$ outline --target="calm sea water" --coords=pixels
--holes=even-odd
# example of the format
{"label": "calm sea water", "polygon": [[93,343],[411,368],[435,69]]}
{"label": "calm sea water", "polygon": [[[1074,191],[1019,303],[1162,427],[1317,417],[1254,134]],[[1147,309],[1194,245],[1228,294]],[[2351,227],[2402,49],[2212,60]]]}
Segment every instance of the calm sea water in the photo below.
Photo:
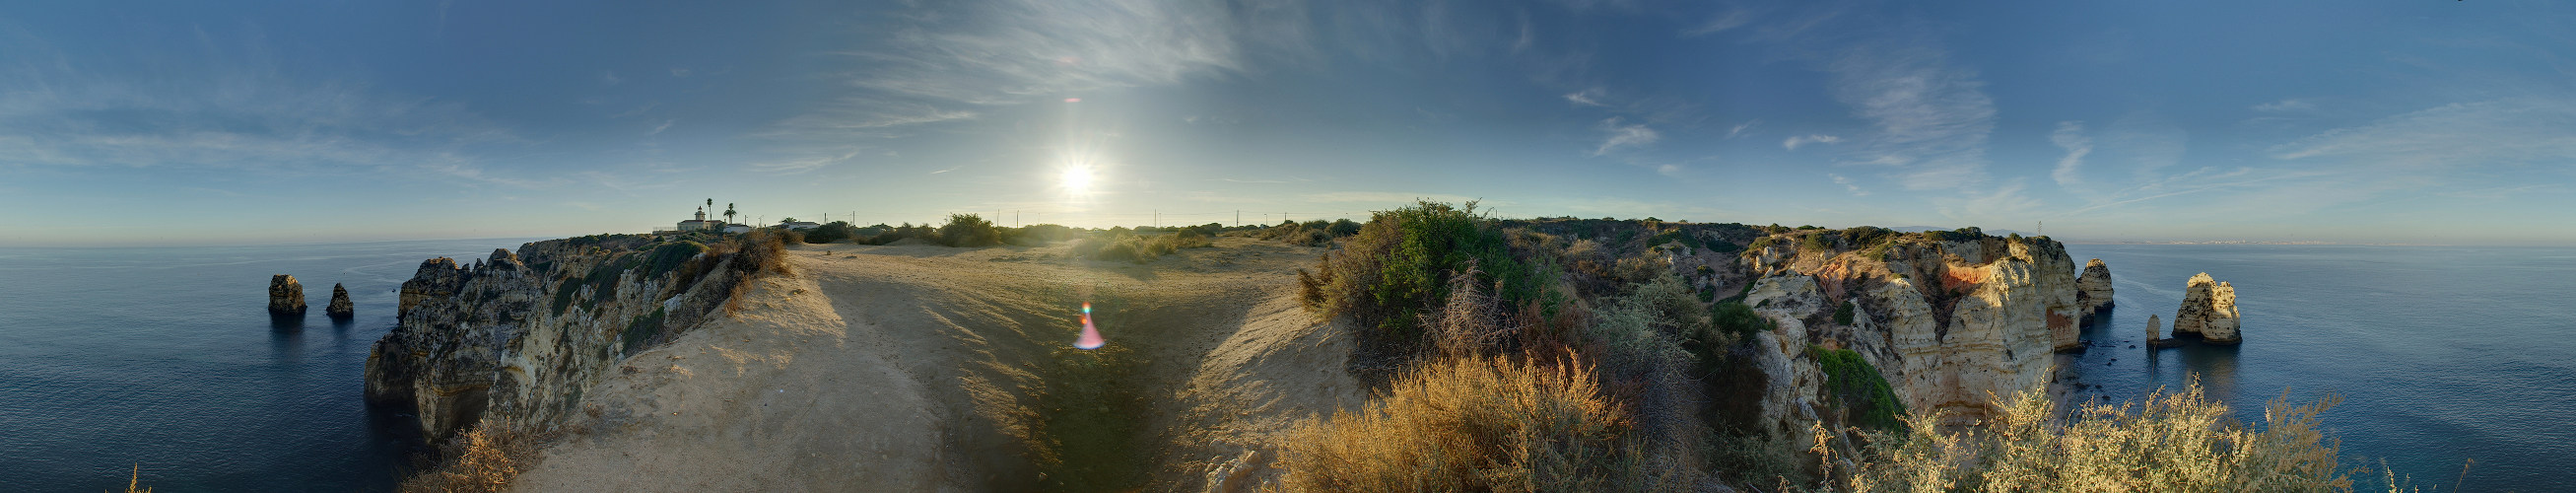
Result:
{"label": "calm sea water", "polygon": [[[370,413],[361,400],[363,367],[370,344],[393,326],[398,285],[429,257],[485,258],[494,248],[516,248],[524,238],[285,246],[73,249],[0,249],[0,491],[96,491],[122,486],[130,469],[139,465],[144,483],[162,491],[357,491],[390,489],[410,453],[397,417]],[[270,275],[293,274],[303,283],[311,310],[299,323],[274,323],[264,310]],[[337,325],[322,313],[334,283],[346,284],[357,310],[353,321]]]}
{"label": "calm sea water", "polygon": [[[399,417],[370,413],[361,401],[361,375],[368,345],[392,327],[397,286],[427,257],[481,258],[495,248],[515,248],[524,238],[288,246],[89,249],[0,249],[0,486],[8,491],[94,491],[120,485],[129,468],[140,465],[145,483],[167,491],[339,491],[388,489],[411,452]],[[2114,272],[2117,307],[2086,338],[2107,345],[2067,359],[2080,378],[2111,399],[2132,399],[2158,387],[2176,387],[2195,376],[2244,421],[2260,422],[2263,403],[2286,392],[2296,402],[2334,393],[2345,400],[2322,418],[2342,443],[2348,465],[2387,463],[2425,485],[2450,485],[2464,459],[2477,459],[2466,480],[2467,491],[2575,491],[2564,465],[2576,463],[2576,428],[2567,424],[2576,403],[2576,336],[2576,249],[2310,246],[2068,245],[2076,259],[2103,258]],[[2238,287],[2246,342],[2237,347],[2132,348],[2149,313],[2170,319],[2189,275],[2205,271]],[[304,282],[313,311],[299,327],[274,325],[264,311],[266,280],[283,272]],[[334,282],[348,285],[359,312],[353,323],[335,324],[320,313]]]}
{"label": "calm sea water", "polygon": [[[2085,339],[2114,345],[2094,348],[2073,359],[2073,369],[2110,399],[2133,399],[2159,387],[2177,388],[2194,375],[2242,421],[2260,423],[2265,402],[2286,393],[2292,402],[2309,402],[2331,393],[2344,399],[2320,419],[2342,443],[2346,466],[2387,464],[2422,485],[2448,487],[2458,480],[2464,459],[2475,459],[2463,483],[2465,491],[2576,491],[2568,469],[2576,462],[2576,427],[2569,424],[2576,407],[2576,336],[2576,249],[2537,248],[2215,245],[2067,245],[2080,266],[2085,258],[2103,258],[2113,274],[2116,305],[2107,324],[2085,332]],[[2160,315],[2169,330],[2188,277],[2203,271],[2236,287],[2245,341],[2237,347],[2198,346],[2155,350],[2137,348],[2147,316]]]}

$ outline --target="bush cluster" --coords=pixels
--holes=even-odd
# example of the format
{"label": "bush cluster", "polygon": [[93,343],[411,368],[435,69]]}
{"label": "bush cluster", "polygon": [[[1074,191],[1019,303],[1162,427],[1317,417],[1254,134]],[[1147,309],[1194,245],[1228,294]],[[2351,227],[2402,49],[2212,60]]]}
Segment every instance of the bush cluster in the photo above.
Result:
{"label": "bush cluster", "polygon": [[1258,237],[1262,239],[1282,241],[1301,246],[1321,246],[1338,239],[1353,236],[1359,233],[1362,228],[1361,224],[1347,219],[1340,219],[1333,221],[1312,220],[1302,223],[1284,220],[1281,224],[1259,230]]}
{"label": "bush cluster", "polygon": [[[1851,491],[2352,491],[2350,474],[2338,466],[2337,445],[2323,437],[2317,415],[2337,404],[2335,398],[2296,407],[2277,397],[2266,406],[2262,428],[2231,426],[2227,405],[2206,399],[2196,381],[2176,393],[2154,392],[2137,404],[2086,404],[2063,418],[2043,391],[2031,388],[2004,401],[2003,411],[1974,432],[1941,430],[1939,413],[1909,419],[1910,431],[1899,434],[1870,433],[1874,445],[1852,458],[1857,469],[1828,471]],[[1820,446],[1815,451],[1830,456],[1842,455],[1835,448]]]}
{"label": "bush cluster", "polygon": [[1410,207],[1376,213],[1340,250],[1326,255],[1312,271],[1300,269],[1300,282],[1305,304],[1325,316],[1347,316],[1407,346],[1420,340],[1421,315],[1448,298],[1451,278],[1461,272],[1476,271],[1473,285],[1497,287],[1493,293],[1507,307],[1540,300],[1542,278],[1512,255],[1502,234],[1474,215],[1473,201],[1462,207],[1426,201]]}
{"label": "bush cluster", "polygon": [[1811,345],[1808,355],[1817,361],[1820,369],[1827,375],[1825,392],[1843,410],[1845,423],[1880,430],[1901,430],[1904,424],[1900,419],[1906,415],[1906,408],[1879,371],[1856,352],[1848,349],[1827,349]]}
{"label": "bush cluster", "polygon": [[1338,412],[1329,420],[1306,420],[1290,432],[1280,462],[1286,471],[1278,485],[1288,491],[1385,492],[1446,491],[1657,491],[1686,489],[1673,469],[1658,467],[1639,454],[1622,409],[1603,395],[1589,369],[1578,365],[1553,367],[1480,358],[1460,358],[1429,365],[1412,372],[1357,412]]}
{"label": "bush cluster", "polygon": [[1111,231],[1097,232],[1073,247],[1072,254],[1078,257],[1099,260],[1127,261],[1140,264],[1147,263],[1186,248],[1208,248],[1214,246],[1212,238],[1198,230],[1184,229],[1178,232],[1149,236],[1142,236],[1120,228]]}
{"label": "bush cluster", "polygon": [[975,214],[950,214],[948,223],[938,228],[937,243],[953,247],[979,247],[1001,245],[1001,232],[993,223]]}

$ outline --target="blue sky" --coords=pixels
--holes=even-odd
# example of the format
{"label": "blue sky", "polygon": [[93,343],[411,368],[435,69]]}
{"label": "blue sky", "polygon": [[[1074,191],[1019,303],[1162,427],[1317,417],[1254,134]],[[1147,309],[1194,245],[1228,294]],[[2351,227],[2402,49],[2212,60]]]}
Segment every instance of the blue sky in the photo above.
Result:
{"label": "blue sky", "polygon": [[[1642,217],[1765,224],[1978,226],[2045,232],[2064,240],[2259,240],[2576,245],[2576,29],[2576,7],[2513,1],[2017,2],[1343,1],[520,2],[20,2],[0,7],[0,205],[22,218],[0,245],[233,244],[639,232],[670,225],[710,198],[756,217],[925,223],[953,212],[1000,213],[1002,221],[1100,226],[1355,217],[1418,199],[1479,200],[1506,216]],[[1061,179],[1070,166],[1093,170],[1093,185],[1073,191]]]}

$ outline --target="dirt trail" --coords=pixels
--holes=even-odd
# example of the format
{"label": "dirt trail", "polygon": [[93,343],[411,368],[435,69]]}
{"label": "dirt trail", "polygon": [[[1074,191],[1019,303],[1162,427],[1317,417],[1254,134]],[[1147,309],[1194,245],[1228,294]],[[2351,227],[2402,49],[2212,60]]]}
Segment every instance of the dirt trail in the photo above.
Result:
{"label": "dirt trail", "polygon": [[[517,482],[520,491],[939,491],[1228,490],[1267,478],[1267,439],[1297,418],[1360,404],[1364,390],[1342,370],[1350,342],[1338,326],[1316,324],[1294,301],[1294,271],[1313,260],[1315,249],[1224,237],[1215,249],[1190,249],[1147,265],[1067,259],[1066,247],[959,249],[930,246],[801,245],[789,248],[795,275],[766,278],[740,301],[742,310],[629,360],[626,368],[585,395],[586,429],[545,450],[545,459]],[[1080,304],[1088,300],[1109,346],[1098,351],[1071,350]]]}

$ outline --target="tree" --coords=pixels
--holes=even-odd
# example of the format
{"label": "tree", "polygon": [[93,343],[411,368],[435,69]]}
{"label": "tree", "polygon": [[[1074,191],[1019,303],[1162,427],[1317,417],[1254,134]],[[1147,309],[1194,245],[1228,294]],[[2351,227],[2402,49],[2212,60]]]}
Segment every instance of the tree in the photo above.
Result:
{"label": "tree", "polygon": [[733,222],[734,218],[738,213],[735,209],[735,203],[728,203],[726,209],[723,213],[729,223]]}
{"label": "tree", "polygon": [[797,222],[795,218],[791,217],[787,217],[782,219],[781,224]]}

